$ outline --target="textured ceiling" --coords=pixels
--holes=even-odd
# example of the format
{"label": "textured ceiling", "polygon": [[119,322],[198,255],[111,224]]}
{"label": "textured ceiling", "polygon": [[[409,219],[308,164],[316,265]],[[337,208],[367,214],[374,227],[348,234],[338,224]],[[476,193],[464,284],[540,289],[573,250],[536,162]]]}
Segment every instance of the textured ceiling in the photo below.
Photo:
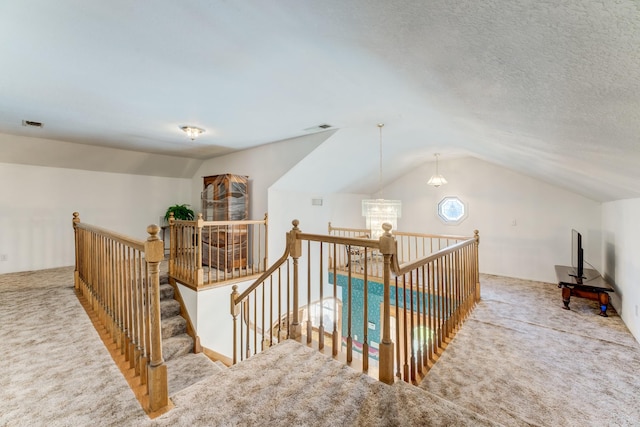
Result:
{"label": "textured ceiling", "polygon": [[[301,135],[310,127],[326,122],[341,130],[330,137],[358,154],[363,167],[376,168],[377,123],[385,122],[385,168],[389,179],[432,158],[434,151],[447,156],[466,154],[545,180],[601,201],[640,197],[640,10],[638,1],[541,0],[465,1],[443,0],[371,0],[304,2],[297,0],[259,1],[73,1],[0,1],[0,133],[26,136],[199,159]],[[204,127],[207,133],[192,143],[177,127],[188,124]],[[44,122],[42,130],[21,127],[22,119]]]}

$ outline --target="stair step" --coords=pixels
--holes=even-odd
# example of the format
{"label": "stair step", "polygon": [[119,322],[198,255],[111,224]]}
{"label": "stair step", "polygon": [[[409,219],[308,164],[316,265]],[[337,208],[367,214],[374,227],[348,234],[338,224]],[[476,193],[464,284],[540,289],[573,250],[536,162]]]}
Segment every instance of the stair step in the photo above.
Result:
{"label": "stair step", "polygon": [[170,396],[195,384],[200,381],[220,373],[222,370],[216,365],[203,353],[193,354],[195,353],[189,353],[173,359],[167,363],[169,392]]}
{"label": "stair step", "polygon": [[165,339],[163,338],[162,346],[163,358],[166,361],[171,360],[189,353],[193,352],[193,339],[185,333]]}
{"label": "stair step", "polygon": [[161,323],[162,335],[162,339],[164,340],[186,333],[186,320],[180,316],[174,316],[169,318],[163,319]]}
{"label": "stair step", "polygon": [[180,304],[174,299],[169,299],[165,300],[161,300],[160,304],[161,312],[161,319],[164,319],[179,315],[180,315]]}
{"label": "stair step", "polygon": [[174,288],[169,283],[160,285],[160,299],[162,300],[169,299],[173,299],[174,297]]}

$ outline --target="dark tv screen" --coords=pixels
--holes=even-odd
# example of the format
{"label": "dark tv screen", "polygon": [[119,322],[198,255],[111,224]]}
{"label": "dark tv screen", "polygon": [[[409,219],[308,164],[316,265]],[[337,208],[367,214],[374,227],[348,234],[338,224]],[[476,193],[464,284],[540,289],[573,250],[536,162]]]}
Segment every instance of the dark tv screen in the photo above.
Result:
{"label": "dark tv screen", "polygon": [[572,266],[574,270],[574,275],[578,278],[582,280],[584,271],[584,264],[582,242],[582,237],[580,233],[574,229],[572,231]]}

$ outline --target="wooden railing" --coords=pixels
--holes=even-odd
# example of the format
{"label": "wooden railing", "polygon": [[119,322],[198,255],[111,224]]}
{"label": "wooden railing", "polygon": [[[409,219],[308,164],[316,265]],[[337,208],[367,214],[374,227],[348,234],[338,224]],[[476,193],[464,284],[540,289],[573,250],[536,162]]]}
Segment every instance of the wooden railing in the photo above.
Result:
{"label": "wooden railing", "polygon": [[[379,380],[391,384],[396,377],[416,383],[434,361],[478,300],[480,294],[477,250],[479,241],[478,232],[473,237],[429,236],[432,242],[450,240],[451,245],[404,263],[399,262],[399,244],[388,224],[384,225],[384,234],[379,241],[361,237],[367,231],[354,229],[353,234],[337,235],[303,234],[295,220],[291,231],[287,233],[287,245],[282,257],[241,294],[235,285],[229,302],[233,321],[233,364],[249,357],[284,339],[290,338],[303,341],[370,374],[377,372]],[[350,254],[346,247],[360,252],[362,266],[346,257]],[[338,312],[338,301],[342,301],[342,311]],[[370,271],[380,271],[381,275],[371,275]],[[369,264],[380,264],[373,270]]]}
{"label": "wooden railing", "polygon": [[73,216],[76,262],[74,276],[75,287],[78,295],[101,325],[109,338],[127,363],[138,383],[143,386],[144,393],[136,395],[147,412],[157,412],[169,406],[167,379],[167,368],[164,362],[162,352],[161,320],[159,282],[159,265],[164,256],[163,242],[158,238],[159,226],[153,225],[147,226],[148,237],[146,241],[140,241],[94,226],[81,223],[77,211]]}
{"label": "wooden railing", "polygon": [[267,253],[268,230],[266,214],[264,220],[216,221],[203,221],[202,214],[198,214],[198,218],[193,221],[175,220],[172,214],[169,220],[170,232],[169,276],[183,284],[195,290],[216,285],[221,285],[241,280],[248,280],[265,271],[268,260]]}
{"label": "wooden railing", "polygon": [[[427,256],[452,245],[468,239],[466,236],[448,235],[440,235],[416,233],[398,231],[396,230],[393,234],[397,242],[397,258],[399,263],[407,262]],[[356,247],[349,247],[345,246],[342,250],[338,250],[335,262],[338,269],[345,269],[349,263],[354,263],[358,268],[353,269],[355,274],[364,271],[361,251]],[[367,229],[335,227],[329,222],[328,227],[329,235],[344,237],[369,238],[371,232]],[[368,262],[368,276],[382,277],[381,263],[374,263]],[[370,259],[376,259],[381,260],[381,255],[379,251],[374,251],[368,255]]]}

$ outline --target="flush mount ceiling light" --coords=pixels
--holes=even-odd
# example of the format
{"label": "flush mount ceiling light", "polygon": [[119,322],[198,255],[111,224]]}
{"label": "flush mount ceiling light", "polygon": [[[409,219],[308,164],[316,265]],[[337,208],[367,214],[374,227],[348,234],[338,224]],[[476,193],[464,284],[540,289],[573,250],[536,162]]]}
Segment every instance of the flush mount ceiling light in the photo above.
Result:
{"label": "flush mount ceiling light", "polygon": [[380,132],[379,157],[380,161],[379,172],[379,194],[380,198],[376,199],[370,199],[362,200],[362,214],[366,219],[366,227],[370,230],[372,239],[379,239],[383,233],[382,224],[386,223],[390,223],[394,232],[397,228],[397,220],[401,215],[401,200],[385,200],[382,196],[382,129],[385,124],[378,124]]}
{"label": "flush mount ceiling light", "polygon": [[181,126],[180,129],[184,131],[189,137],[191,140],[195,140],[199,135],[205,132],[205,130],[194,126]]}
{"label": "flush mount ceiling light", "polygon": [[434,155],[436,159],[436,171],[435,175],[431,176],[431,177],[427,183],[427,184],[435,187],[439,187],[441,185],[447,184],[447,180],[440,174],[439,173],[438,164],[438,160],[439,154],[438,153],[434,154]]}

